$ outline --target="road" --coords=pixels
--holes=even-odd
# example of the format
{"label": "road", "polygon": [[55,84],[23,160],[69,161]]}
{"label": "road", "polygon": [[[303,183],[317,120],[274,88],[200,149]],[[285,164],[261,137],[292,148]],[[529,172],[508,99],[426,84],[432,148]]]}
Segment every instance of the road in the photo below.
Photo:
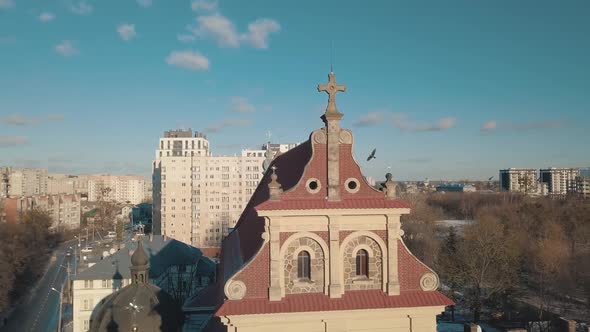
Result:
{"label": "road", "polygon": [[66,280],[67,274],[65,267],[69,260],[70,267],[74,261],[73,256],[67,257],[66,253],[71,243],[59,245],[54,252],[56,258],[55,261],[51,262],[47,271],[43,277],[38,282],[35,288],[21,304],[17,306],[9,318],[6,326],[0,327],[0,332],[53,332],[57,330],[57,326],[59,305],[59,294],[51,289],[53,287],[59,291]]}

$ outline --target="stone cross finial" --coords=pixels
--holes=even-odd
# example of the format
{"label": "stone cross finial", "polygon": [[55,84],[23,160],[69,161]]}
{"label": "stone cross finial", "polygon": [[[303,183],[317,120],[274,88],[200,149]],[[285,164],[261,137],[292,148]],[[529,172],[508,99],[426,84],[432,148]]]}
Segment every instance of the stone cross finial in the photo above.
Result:
{"label": "stone cross finial", "polygon": [[386,177],[386,181],[383,186],[386,198],[391,199],[395,199],[396,197],[397,186],[393,180],[392,179],[392,174],[387,172]]}
{"label": "stone cross finial", "polygon": [[275,170],[276,172],[277,167],[273,165],[271,168],[272,172],[271,176],[271,180],[268,185],[269,188],[270,200],[280,200],[280,197],[282,193],[282,188],[281,184],[277,181],[278,175],[277,177]]}
{"label": "stone cross finial", "polygon": [[337,109],[335,99],[336,93],[342,91],[343,93],[346,89],[346,86],[337,84],[335,80],[335,74],[331,71],[328,76],[329,76],[329,80],[327,84],[323,85],[318,85],[318,92],[322,92],[324,91],[329,94],[328,107],[327,105],[326,111],[324,115],[328,120],[330,117],[340,119],[342,115]]}

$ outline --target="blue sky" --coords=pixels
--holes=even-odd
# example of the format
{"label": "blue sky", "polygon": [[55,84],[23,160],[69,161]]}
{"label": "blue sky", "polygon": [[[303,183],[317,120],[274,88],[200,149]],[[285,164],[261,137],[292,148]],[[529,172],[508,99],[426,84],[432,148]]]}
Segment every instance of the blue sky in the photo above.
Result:
{"label": "blue sky", "polygon": [[[508,167],[588,166],[590,133],[590,1],[402,1],[150,0],[41,1],[0,0],[0,165],[48,167],[51,171],[77,173],[103,172],[149,174],[158,139],[164,130],[185,126],[208,133],[214,154],[232,154],[264,142],[267,130],[272,132],[272,141],[293,142],[305,141],[311,131],[322,126],[320,119],[328,96],[315,90],[318,83],[325,83],[330,69],[331,43],[335,50],[334,69],[338,83],[347,85],[347,91],[338,95],[337,104],[344,117],[342,125],[355,131],[355,153],[366,174],[379,178],[390,169],[397,179],[482,179],[497,174],[498,169]],[[377,148],[377,158],[369,163],[364,161],[371,149]]]}

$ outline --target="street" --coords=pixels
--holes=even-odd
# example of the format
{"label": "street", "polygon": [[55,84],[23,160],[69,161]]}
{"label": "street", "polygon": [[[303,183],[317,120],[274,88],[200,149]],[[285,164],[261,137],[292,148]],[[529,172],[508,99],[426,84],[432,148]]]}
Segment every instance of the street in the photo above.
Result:
{"label": "street", "polygon": [[72,242],[61,245],[55,249],[54,254],[56,258],[55,261],[51,262],[47,271],[44,276],[40,279],[35,287],[22,303],[17,306],[9,318],[6,326],[0,327],[0,332],[52,332],[57,330],[59,305],[60,301],[59,297],[59,293],[51,290],[52,287],[58,290],[60,290],[66,279],[66,264],[72,264],[74,255],[67,257],[68,247],[72,245]]}

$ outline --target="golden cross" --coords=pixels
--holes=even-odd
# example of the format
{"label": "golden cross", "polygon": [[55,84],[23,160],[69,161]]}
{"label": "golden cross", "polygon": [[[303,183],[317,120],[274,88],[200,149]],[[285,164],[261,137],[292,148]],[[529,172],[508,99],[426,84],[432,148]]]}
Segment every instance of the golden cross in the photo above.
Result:
{"label": "golden cross", "polygon": [[329,80],[327,84],[323,85],[318,85],[318,92],[322,92],[324,91],[329,94],[329,100],[328,104],[327,111],[336,111],[335,97],[336,93],[342,91],[344,92],[346,89],[346,85],[340,85],[335,82],[335,75],[332,71],[329,74]]}

